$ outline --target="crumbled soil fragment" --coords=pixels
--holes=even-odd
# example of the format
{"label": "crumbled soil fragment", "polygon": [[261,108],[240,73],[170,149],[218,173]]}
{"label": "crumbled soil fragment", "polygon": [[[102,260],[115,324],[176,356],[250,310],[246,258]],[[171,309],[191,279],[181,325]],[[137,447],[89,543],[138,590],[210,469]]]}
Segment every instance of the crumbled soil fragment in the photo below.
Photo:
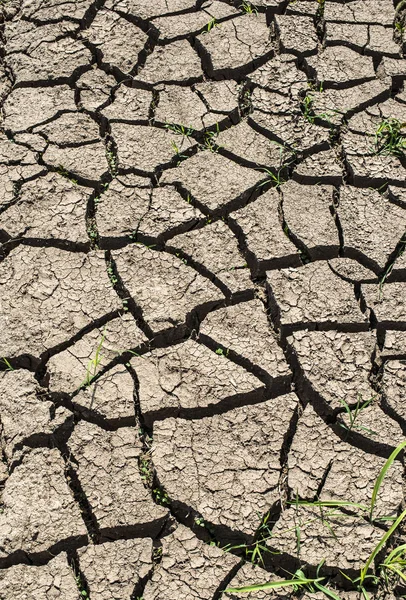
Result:
{"label": "crumbled soil fragment", "polygon": [[25,370],[3,372],[0,376],[0,418],[2,441],[2,449],[7,460],[11,463],[13,459],[19,456],[25,442],[48,438],[69,419],[69,411],[61,407],[55,410],[53,404],[44,398],[46,390],[40,387],[32,374]]}
{"label": "crumbled soil fragment", "polygon": [[78,589],[73,572],[69,566],[67,557],[65,553],[61,553],[47,564],[42,566],[24,565],[15,565],[6,570],[0,571],[0,582],[2,599],[7,600],[14,600],[18,598],[26,600],[77,600],[78,596]]}
{"label": "crumbled soil fragment", "polygon": [[0,559],[17,552],[39,553],[49,550],[61,540],[72,543],[86,536],[86,528],[77,505],[64,477],[64,463],[58,449],[37,448],[30,451],[7,479],[2,495],[3,509],[0,515],[0,530],[2,534],[2,546],[0,552]]}
{"label": "crumbled soil fragment", "polygon": [[346,186],[341,189],[339,206],[337,210],[343,232],[344,246],[348,253],[361,253],[382,270],[406,229],[406,211],[390,202],[375,190],[357,188]]}
{"label": "crumbled soil fragment", "polygon": [[[267,543],[281,553],[281,562],[285,553],[313,565],[319,564],[323,559],[328,567],[333,564],[338,569],[361,569],[382,537],[382,529],[374,527],[361,517],[348,518],[348,515],[336,508],[332,511],[321,512],[317,507],[300,507],[286,510],[274,528],[272,541]],[[297,553],[298,544],[297,538],[300,530],[300,549]],[[356,546],[357,552],[352,551]]]}
{"label": "crumbled soil fragment", "polygon": [[[101,236],[132,236],[136,239],[141,235],[157,238],[172,230],[175,231],[179,228],[191,228],[196,221],[203,218],[203,214],[190,203],[183,199],[173,186],[158,187],[153,189],[139,186],[140,178],[128,175],[114,180],[100,199],[97,212],[98,230]],[[114,219],[110,218],[114,213]]]}
{"label": "crumbled soil fragment", "polygon": [[404,283],[398,283],[392,283],[381,286],[377,284],[366,284],[362,285],[362,290],[368,310],[372,311],[378,323],[384,323],[390,325],[396,323],[403,323],[406,312],[406,305],[404,291]]}
{"label": "crumbled soil fragment", "polygon": [[191,193],[194,198],[206,206],[210,210],[220,209],[229,202],[243,195],[249,195],[255,185],[265,178],[265,174],[248,169],[231,161],[219,154],[209,150],[205,150],[183,162],[175,169],[171,169],[164,174],[160,181],[171,183],[178,182]]}
{"label": "crumbled soil fragment", "polygon": [[170,131],[163,129],[148,126],[138,125],[132,125],[121,123],[113,123],[111,128],[118,150],[118,164],[121,169],[132,169],[135,165],[138,170],[152,172],[161,165],[168,163],[173,159],[181,158],[181,153],[191,145],[186,138],[181,138]]}
{"label": "crumbled soil fragment", "polygon": [[182,323],[190,312],[199,305],[222,299],[222,294],[209,280],[205,278],[181,259],[168,253],[160,252],[138,245],[132,245],[122,250],[113,252],[113,257],[116,262],[119,275],[136,303],[140,307],[147,322],[154,330],[159,330]]}
{"label": "crumbled soil fragment", "polygon": [[233,213],[231,217],[240,227],[245,238],[248,248],[255,256],[258,260],[271,262],[281,259],[285,256],[291,256],[297,254],[297,249],[294,244],[290,241],[282,225],[279,211],[280,199],[278,192],[271,188],[256,200],[245,207]]}
{"label": "crumbled soil fragment", "polygon": [[178,525],[173,533],[162,539],[162,557],[161,561],[155,570],[143,593],[144,600],[177,600],[182,597],[192,600],[211,600],[219,584],[238,563],[239,559],[231,554],[226,553],[214,546],[209,546],[200,541],[190,530],[182,525]]}
{"label": "crumbled soil fragment", "polygon": [[382,381],[382,387],[384,402],[389,408],[391,416],[397,420],[404,427],[406,423],[406,412],[405,410],[404,399],[406,391],[406,361],[394,361],[390,361],[385,364],[384,373]]}
{"label": "crumbled soil fragment", "polygon": [[[315,496],[323,478],[325,478],[320,496],[320,500],[333,501],[345,501],[368,505],[374,485],[385,460],[370,453],[361,452],[350,444],[351,434],[358,434],[374,442],[395,445],[402,441],[402,433],[400,427],[384,414],[376,403],[372,402],[357,414],[353,411],[353,421],[349,419],[345,412],[341,413],[340,420],[343,435],[340,439],[322,420],[309,404],[299,420],[298,427],[292,445],[288,460],[288,484],[293,496],[297,495],[303,499],[310,499]],[[396,462],[381,487],[378,496],[375,509],[376,515],[395,514],[402,497],[402,468],[400,463]],[[375,397],[364,394],[359,400],[361,405]],[[347,470],[350,463],[351,471]]]}
{"label": "crumbled soil fragment", "polygon": [[113,289],[107,273],[103,253],[97,251],[86,254],[69,252],[55,248],[40,248],[21,246],[11,253],[0,265],[0,280],[3,286],[2,303],[3,308],[0,320],[0,325],[3,332],[0,347],[0,355],[7,357],[28,353],[38,355],[70,338],[95,319],[100,317],[112,310],[120,308],[121,303]]}
{"label": "crumbled soil fragment", "polygon": [[49,387],[53,391],[73,392],[82,385],[89,385],[94,377],[113,360],[117,358],[127,350],[138,346],[147,339],[138,328],[132,315],[127,313],[107,323],[102,327],[94,329],[68,348],[53,356],[47,363],[48,373],[50,377]]}
{"label": "crumbled soil fragment", "polygon": [[243,396],[261,387],[261,382],[253,375],[227,358],[224,354],[210,350],[201,344],[190,340],[168,349],[158,349],[142,356],[134,358],[131,362],[136,372],[140,384],[139,393],[141,407],[144,414],[157,412],[180,413],[187,409],[208,408],[230,397]]}
{"label": "crumbled soil fragment", "polygon": [[2,215],[1,224],[10,236],[26,235],[27,237],[47,239],[51,238],[83,243],[88,242],[85,218],[89,191],[57,173],[50,173],[29,183],[23,184],[17,201]]}
{"label": "crumbled soil fragment", "polygon": [[109,538],[119,537],[121,528],[130,527],[137,527],[139,532],[155,534],[159,531],[166,513],[164,508],[154,504],[148,491],[144,486],[138,468],[138,460],[141,454],[141,443],[137,438],[136,430],[129,428],[122,428],[114,432],[104,431],[95,425],[83,421],[76,426],[68,444],[72,455],[71,460],[95,518],[101,530],[106,530],[105,536]]}
{"label": "crumbled soil fragment", "polygon": [[119,69],[124,73],[130,73],[137,64],[139,53],[143,48],[147,40],[146,34],[139,28],[127,20],[122,18],[117,14],[111,11],[102,9],[98,13],[96,17],[89,28],[83,32],[83,36],[96,48],[101,52],[102,62]]}
{"label": "crumbled soil fragment", "polygon": [[342,399],[350,405],[356,403],[359,395],[366,399],[373,397],[375,393],[369,381],[369,375],[371,368],[371,359],[375,346],[375,336],[368,332],[346,334],[336,331],[317,332],[297,331],[288,338],[288,342],[292,347],[304,376],[315,393],[321,396],[327,404],[334,408],[342,408]]}
{"label": "crumbled soil fragment", "polygon": [[209,74],[216,73],[227,74],[245,65],[252,63],[256,65],[257,61],[265,55],[271,52],[270,33],[266,23],[265,14],[247,14],[214,26],[209,32],[201,34],[198,39],[207,56]]}
{"label": "crumbled soil fragment", "polygon": [[66,85],[61,86],[38,88],[17,88],[9,95],[5,102],[3,107],[4,113],[4,127],[14,132],[22,131],[39,124],[57,117],[59,111],[63,110],[68,111],[75,111],[76,107],[74,101],[74,92]]}
{"label": "crumbled soil fragment", "polygon": [[321,185],[313,186],[303,186],[291,180],[281,188],[283,203],[283,212],[287,226],[293,235],[305,248],[312,258],[317,258],[326,254],[338,254],[339,246],[339,235],[331,211],[333,204],[333,187]]}
{"label": "crumbled soil fragment", "polygon": [[290,375],[290,371],[282,352],[276,341],[269,333],[269,326],[266,313],[262,304],[259,300],[253,300],[242,304],[221,309],[210,313],[203,322],[200,328],[200,333],[209,337],[227,349],[234,351],[252,364],[264,369],[272,378]]}
{"label": "crumbled soil fragment", "polygon": [[128,600],[141,579],[148,575],[152,567],[152,541],[146,538],[138,540],[120,540],[80,549],[78,553],[80,568],[86,580],[89,592],[101,600]]}
{"label": "crumbled soil fragment", "polygon": [[200,60],[198,55],[187,40],[180,40],[166,46],[157,46],[152,54],[148,56],[145,65],[139,72],[137,79],[143,82],[155,85],[170,82],[197,81],[203,77]]}
{"label": "crumbled soil fragment", "polygon": [[[224,414],[196,420],[169,419],[155,425],[155,443],[154,462],[160,480],[173,502],[178,501],[192,507],[210,523],[223,525],[253,535],[258,525],[258,515],[264,514],[279,497],[278,482],[281,468],[279,458],[285,432],[285,423],[289,422],[297,403],[295,395],[291,394],[253,406],[238,408]],[[272,453],[268,446],[272,439]],[[221,438],[221,446],[216,442]]]}
{"label": "crumbled soil fragment", "polygon": [[[336,322],[351,323],[367,323],[367,318],[362,313],[354,295],[353,286],[336,276],[327,263],[316,262],[305,265],[299,269],[295,268],[284,269],[279,271],[271,271],[267,273],[267,279],[278,310],[280,314],[280,321],[282,325],[289,325],[314,322],[321,323],[325,322],[332,323]],[[334,289],[337,295],[330,293]]]}
{"label": "crumbled soil fragment", "polygon": [[233,293],[251,288],[252,284],[249,271],[243,257],[239,252],[237,241],[230,230],[224,222],[220,220],[205,227],[175,237],[171,242],[173,246],[180,249],[198,263],[204,266],[208,271],[214,275]]}

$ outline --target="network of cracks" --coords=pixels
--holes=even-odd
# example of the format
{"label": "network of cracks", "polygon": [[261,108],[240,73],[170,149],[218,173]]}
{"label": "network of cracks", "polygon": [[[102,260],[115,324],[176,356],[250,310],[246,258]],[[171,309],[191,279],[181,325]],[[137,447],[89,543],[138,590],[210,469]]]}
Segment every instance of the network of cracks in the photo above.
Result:
{"label": "network of cracks", "polygon": [[[404,5],[388,0],[259,0],[255,2],[196,0],[1,0],[0,269],[1,294],[0,329],[0,599],[205,600],[282,597],[323,598],[299,587],[242,594],[225,589],[290,578],[299,569],[309,577],[321,574],[338,597],[351,600],[358,595],[350,585],[404,505],[404,467],[400,452],[380,486],[373,520],[349,505],[368,505],[375,482],[386,460],[406,436],[406,144],[402,130],[406,121],[406,61],[403,57]],[[384,598],[386,592],[371,580],[370,598]],[[333,510],[315,505],[319,501],[338,501]],[[405,594],[401,579],[391,594]],[[401,526],[393,540],[405,543]],[[397,138],[383,136],[397,127]]]}

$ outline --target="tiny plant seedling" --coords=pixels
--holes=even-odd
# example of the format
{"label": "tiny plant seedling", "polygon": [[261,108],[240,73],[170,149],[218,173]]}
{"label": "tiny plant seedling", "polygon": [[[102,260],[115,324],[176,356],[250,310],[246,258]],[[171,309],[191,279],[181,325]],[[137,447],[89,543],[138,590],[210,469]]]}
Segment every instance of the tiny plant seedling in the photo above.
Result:
{"label": "tiny plant seedling", "polygon": [[93,380],[97,373],[98,366],[100,365],[102,358],[101,351],[105,338],[105,328],[104,328],[101,339],[99,343],[96,348],[95,356],[88,362],[85,381],[82,384],[82,386],[89,386]]}
{"label": "tiny plant seedling", "polygon": [[275,173],[268,169],[264,169],[265,174],[266,172],[267,177],[266,179],[258,184],[258,187],[261,187],[271,182],[273,183],[274,187],[278,188],[282,186],[285,182],[281,175],[281,169],[280,169]]}
{"label": "tiny plant seedling", "polygon": [[339,422],[340,426],[350,432],[350,431],[354,430],[359,431],[364,431],[370,435],[374,436],[378,434],[367,427],[363,426],[356,422],[361,412],[369,406],[375,400],[376,396],[373,396],[367,400],[363,402],[362,394],[357,394],[357,402],[355,407],[352,411],[348,404],[344,399],[340,399],[340,402],[344,408],[349,420],[349,425],[343,422]]}
{"label": "tiny plant seedling", "polygon": [[241,11],[247,14],[253,14],[258,15],[258,11],[256,7],[248,1],[246,1],[244,0],[240,6]]}
{"label": "tiny plant seedling", "polygon": [[204,32],[202,33],[210,33],[210,31],[216,27],[218,27],[220,26],[218,22],[215,17],[212,17],[208,23]]}

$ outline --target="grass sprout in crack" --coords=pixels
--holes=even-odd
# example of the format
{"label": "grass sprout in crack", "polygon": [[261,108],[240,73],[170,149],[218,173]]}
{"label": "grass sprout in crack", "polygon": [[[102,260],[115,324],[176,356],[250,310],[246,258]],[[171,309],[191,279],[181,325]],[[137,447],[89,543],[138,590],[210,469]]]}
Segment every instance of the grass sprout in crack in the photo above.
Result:
{"label": "grass sprout in crack", "polygon": [[210,33],[210,31],[216,27],[220,27],[220,25],[214,16],[208,23],[206,27],[205,31],[202,32],[205,34]]}
{"label": "grass sprout in crack", "polygon": [[379,125],[375,133],[375,150],[376,154],[387,155],[391,155],[404,158],[406,150],[406,122],[401,122],[397,119],[393,118],[389,118],[383,120]]}
{"label": "grass sprout in crack", "polygon": [[349,432],[353,430],[359,431],[363,431],[373,436],[377,436],[377,433],[361,425],[356,421],[360,415],[360,413],[370,405],[376,398],[376,396],[373,396],[367,400],[363,401],[362,395],[358,393],[357,402],[355,407],[352,411],[345,399],[340,399],[340,402],[344,408],[349,420],[349,426],[345,423],[341,422],[338,424]]}
{"label": "grass sprout in crack", "polygon": [[241,5],[238,7],[242,10],[241,11],[247,14],[255,14],[256,16],[258,15],[258,11],[256,7],[248,1],[243,1]]}
{"label": "grass sprout in crack", "polygon": [[80,387],[86,386],[86,387],[90,385],[96,376],[98,368],[101,362],[102,358],[101,352],[105,338],[105,329],[104,327],[101,339],[99,343],[96,348],[95,355],[88,363],[86,371],[86,377],[84,381]]}

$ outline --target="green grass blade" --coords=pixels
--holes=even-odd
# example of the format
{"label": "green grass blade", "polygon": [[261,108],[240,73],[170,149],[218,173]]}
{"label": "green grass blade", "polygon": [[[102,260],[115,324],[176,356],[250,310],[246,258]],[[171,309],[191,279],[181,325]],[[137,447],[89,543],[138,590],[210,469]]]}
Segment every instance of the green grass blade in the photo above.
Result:
{"label": "green grass blade", "polygon": [[325,595],[333,599],[334,600],[341,600],[340,597],[329,589],[319,583],[315,582],[314,584],[316,588],[323,592]]}
{"label": "green grass blade", "polygon": [[389,555],[386,558],[384,562],[385,565],[392,563],[393,559],[399,555],[405,553],[406,553],[406,544],[402,544],[391,551]]}
{"label": "green grass blade", "polygon": [[406,574],[396,567],[392,565],[388,566],[386,568],[393,572],[404,581],[406,581]]}
{"label": "green grass blade", "polygon": [[366,576],[369,568],[371,564],[377,555],[397,528],[401,522],[406,516],[406,509],[399,516],[387,532],[383,536],[372,552],[360,573],[360,585],[362,586]]}
{"label": "green grass blade", "polygon": [[296,578],[298,579],[286,580],[281,580],[272,582],[268,582],[263,584],[254,584],[254,585],[236,588],[227,588],[224,593],[246,593],[264,590],[269,589],[277,589],[287,587],[298,586],[302,586],[318,582],[323,580],[324,578],[311,579],[305,578]]}
{"label": "green grass blade", "polygon": [[320,500],[321,501],[316,501],[312,502],[308,501],[293,501],[288,504],[304,506],[325,507],[347,507],[347,506],[359,508],[362,510],[367,510],[367,506],[354,502],[335,500],[328,501],[324,501]]}
{"label": "green grass blade", "polygon": [[377,498],[378,493],[384,478],[387,472],[400,452],[406,447],[406,440],[396,447],[387,460],[380,472],[375,483],[372,495],[370,507],[370,519],[372,519],[373,510],[374,510]]}
{"label": "green grass blade", "polygon": [[1,359],[7,367],[7,371],[8,370],[12,371],[15,370],[10,363],[7,358],[4,357]]}

